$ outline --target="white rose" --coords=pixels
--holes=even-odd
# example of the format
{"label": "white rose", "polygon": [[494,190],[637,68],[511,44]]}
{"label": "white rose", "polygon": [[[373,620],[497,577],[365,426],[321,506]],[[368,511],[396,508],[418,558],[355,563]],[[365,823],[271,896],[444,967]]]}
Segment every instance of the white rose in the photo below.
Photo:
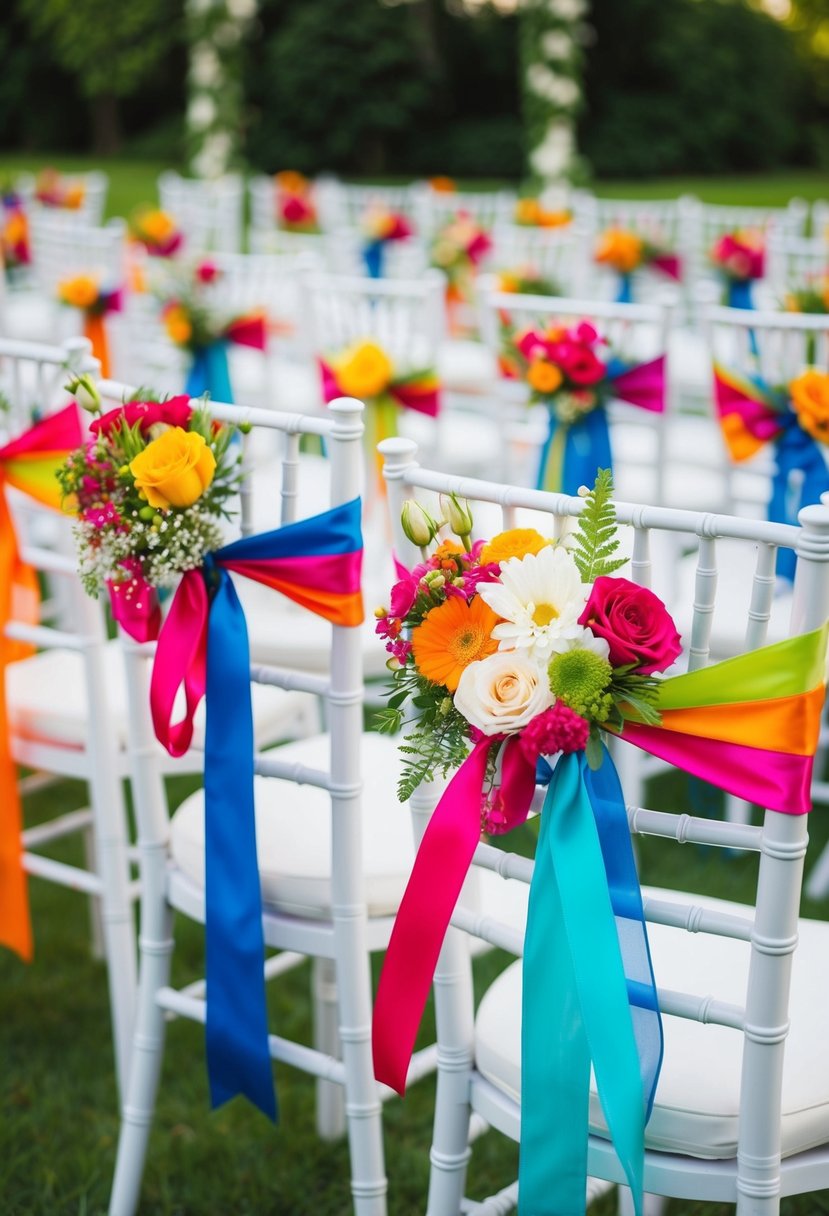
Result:
{"label": "white rose", "polygon": [[474,726],[487,735],[518,732],[533,718],[553,704],[554,698],[550,689],[546,671],[525,656],[512,652],[499,652],[468,665],[463,671],[454,698],[455,707]]}

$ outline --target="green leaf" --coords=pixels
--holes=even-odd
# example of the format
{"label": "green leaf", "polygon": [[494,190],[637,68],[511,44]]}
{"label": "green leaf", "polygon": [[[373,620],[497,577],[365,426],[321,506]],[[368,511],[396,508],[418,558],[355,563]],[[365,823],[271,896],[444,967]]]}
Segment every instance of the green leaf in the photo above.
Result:
{"label": "green leaf", "polygon": [[599,769],[603,761],[603,750],[600,736],[598,732],[591,732],[587,744],[585,751],[585,755],[588,765],[591,770],[595,771]]}
{"label": "green leaf", "polygon": [[612,502],[613,484],[611,470],[599,469],[593,489],[586,498],[585,508],[580,517],[578,526],[573,536],[572,554],[584,583],[593,583],[598,577],[611,574],[625,564],[626,558],[613,559],[612,555],[619,547],[614,506]]}

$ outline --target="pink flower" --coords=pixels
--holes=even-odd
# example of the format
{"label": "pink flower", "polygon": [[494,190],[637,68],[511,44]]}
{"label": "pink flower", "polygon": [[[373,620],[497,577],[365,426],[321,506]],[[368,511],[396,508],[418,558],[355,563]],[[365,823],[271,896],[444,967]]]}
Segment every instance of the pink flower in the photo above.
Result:
{"label": "pink flower", "polygon": [[634,664],[637,675],[647,675],[667,669],[681,653],[681,640],[674,623],[663,602],[651,591],[620,577],[597,577],[578,624],[588,627],[596,637],[604,638],[609,644],[609,661],[614,668]]}
{"label": "pink flower", "polygon": [[556,359],[567,377],[573,383],[579,385],[591,385],[600,382],[606,375],[606,364],[597,357],[589,346],[573,344],[571,349],[568,353],[566,362]]}
{"label": "pink flower", "polygon": [[119,512],[112,502],[108,502],[99,508],[92,508],[84,511],[82,517],[84,521],[90,523],[97,528],[102,528],[109,525],[122,523],[121,517]]}
{"label": "pink flower", "polygon": [[561,701],[557,701],[554,705],[531,720],[520,734],[519,741],[524,757],[533,764],[540,755],[550,755],[560,752],[567,753],[584,750],[587,744],[590,732],[589,723],[582,717]]}
{"label": "pink flower", "polygon": [[281,205],[281,215],[284,222],[291,224],[313,223],[315,216],[312,205],[298,195],[290,195],[283,199]]}
{"label": "pink flower", "polygon": [[390,613],[392,617],[403,618],[407,615],[417,597],[418,589],[418,581],[410,575],[396,583],[392,588],[390,598]]}
{"label": "pink flower", "polygon": [[570,336],[577,342],[583,344],[591,345],[597,341],[599,337],[598,332],[593,325],[585,321],[581,321],[574,329],[570,331]]}
{"label": "pink flower", "polygon": [[212,261],[207,260],[198,264],[195,271],[195,277],[200,283],[209,284],[215,281],[221,273],[218,267]]}
{"label": "pink flower", "polygon": [[759,240],[733,233],[725,233],[715,244],[711,252],[711,259],[723,268],[731,277],[742,280],[748,280],[762,278],[764,273],[764,249]]}
{"label": "pink flower", "polygon": [[146,434],[153,425],[160,423],[187,429],[192,415],[192,411],[187,395],[181,395],[164,402],[129,402],[108,412],[91,424],[90,431],[94,434],[108,437],[123,418],[129,428],[139,421],[142,434]]}

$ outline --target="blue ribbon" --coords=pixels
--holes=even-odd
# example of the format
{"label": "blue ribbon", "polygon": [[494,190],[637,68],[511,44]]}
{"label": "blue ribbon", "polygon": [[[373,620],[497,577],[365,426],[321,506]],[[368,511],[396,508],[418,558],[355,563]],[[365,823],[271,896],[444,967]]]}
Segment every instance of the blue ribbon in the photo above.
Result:
{"label": "blue ribbon", "polygon": [[751,280],[744,280],[728,279],[726,291],[726,302],[728,307],[743,309],[754,309]]}
{"label": "blue ribbon", "polygon": [[609,430],[604,406],[598,406],[576,422],[568,424],[559,422],[551,408],[548,412],[549,422],[548,434],[541,449],[537,487],[545,490],[551,453],[556,438],[564,444],[560,487],[556,486],[562,493],[575,495],[581,485],[592,485],[595,480],[597,468],[612,468]]}
{"label": "blue ribbon", "polygon": [[363,258],[368,276],[377,279],[382,278],[384,274],[384,242],[380,240],[373,240],[365,243],[363,247]]}
{"label": "blue ribbon", "polygon": [[631,273],[619,273],[618,278],[618,289],[616,297],[616,302],[628,304],[633,302],[633,277]]}
{"label": "blue ribbon", "polygon": [[226,344],[224,340],[220,339],[208,345],[194,350],[192,360],[184,391],[192,398],[201,397],[206,391],[214,402],[234,403],[230,380]]}
{"label": "blue ribbon", "polygon": [[[798,511],[804,506],[820,502],[821,495],[829,489],[829,471],[818,444],[812,436],[802,428],[794,411],[789,410],[780,417],[785,428],[775,441],[775,453],[776,471],[773,479],[768,511],[768,520],[796,525]],[[796,554],[793,550],[781,547],[777,554],[777,574],[793,581],[796,565]]]}
{"label": "blue ribbon", "polygon": [[349,553],[362,548],[359,498],[322,514],[273,531],[234,542],[204,557],[203,573],[210,597],[207,644],[205,773],[206,957],[207,1000],[206,1043],[211,1100],[214,1107],[241,1093],[273,1120],[277,1117],[277,1106],[268,1043],[261,894],[256,845],[253,787],[254,738],[250,692],[250,653],[244,613],[225,565],[299,557]]}
{"label": "blue ribbon", "polygon": [[522,1216],[583,1216],[585,1209],[591,1060],[604,1115],[633,1196],[637,1216],[642,1212],[644,1128],[652,1106],[662,1054],[662,1033],[637,877],[620,786],[612,761],[605,749],[601,769],[591,773],[583,753],[562,756],[555,767],[544,805],[530,896],[524,954],[522,1033],[522,1112],[518,1207]]}

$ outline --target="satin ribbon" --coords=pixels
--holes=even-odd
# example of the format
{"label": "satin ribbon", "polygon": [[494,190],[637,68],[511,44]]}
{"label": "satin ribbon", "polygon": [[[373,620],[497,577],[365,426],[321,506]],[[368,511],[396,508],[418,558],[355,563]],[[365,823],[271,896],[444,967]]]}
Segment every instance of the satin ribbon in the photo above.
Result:
{"label": "satin ribbon", "polygon": [[76,407],[71,405],[44,419],[0,450],[0,942],[14,951],[25,961],[30,961],[34,953],[26,881],[22,863],[22,813],[17,782],[17,771],[10,751],[5,682],[7,665],[32,653],[33,647],[6,639],[5,630],[11,619],[36,624],[39,616],[39,590],[36,572],[21,559],[13,521],[6,498],[5,485],[11,485],[49,508],[60,509],[61,493],[55,474],[70,452],[81,444],[82,436]]}
{"label": "satin ribbon", "polygon": [[[819,502],[823,493],[829,490],[829,470],[818,442],[802,428],[785,391],[770,388],[759,379],[749,378],[715,363],[714,368],[715,398],[721,426],[732,459],[738,462],[751,457],[769,442],[774,444],[776,465],[767,512],[770,521],[796,525],[800,507]],[[793,581],[797,555],[790,549],[780,548],[777,555],[777,574]]]}
{"label": "satin ribbon", "polygon": [[364,244],[362,252],[366,271],[369,277],[377,279],[382,278],[384,273],[384,240],[369,240]]}
{"label": "satin ribbon", "polygon": [[[269,1053],[263,968],[264,950],[260,883],[256,852],[253,782],[254,739],[250,695],[250,658],[245,618],[229,574],[231,570],[267,585],[339,626],[354,626],[362,621],[360,503],[358,499],[317,516],[268,533],[239,540],[205,557],[203,568],[184,574],[159,635],[151,682],[151,709],[156,736],[172,756],[182,756],[191,743],[195,710],[203,696],[207,697],[205,753],[205,812],[207,996],[206,1045],[212,1104],[218,1105],[241,1093],[270,1117],[276,1118],[276,1101]],[[175,699],[180,687],[184,692],[186,710],[181,721],[173,721]]]}
{"label": "satin ribbon", "polygon": [[93,310],[84,310],[83,336],[91,342],[93,356],[100,361],[102,377],[109,378],[111,368],[108,339],[105,318],[108,313],[121,311],[123,300],[121,288],[110,292],[102,292],[98,302]]}
{"label": "satin ribbon", "polygon": [[[556,418],[553,407],[548,407],[549,427],[540,455],[537,488],[575,495],[581,485],[593,485],[597,468],[613,468],[608,424],[604,407],[600,404],[574,423],[562,423]],[[610,396],[649,411],[660,413],[664,411],[665,377],[665,357],[661,356],[655,360],[631,367],[614,358],[608,365],[607,375],[603,384],[608,386]],[[592,391],[600,386],[588,386]]]}
{"label": "satin ribbon", "polygon": [[726,303],[728,307],[739,309],[746,309],[750,310],[754,308],[751,280],[743,280],[729,279],[726,286]]}
{"label": "satin ribbon", "polygon": [[192,352],[192,359],[184,390],[192,399],[207,393],[214,402],[234,403],[227,356],[227,344],[243,345],[264,352],[267,345],[267,327],[264,315],[257,313],[239,317],[227,325],[222,336],[206,346],[198,347]]}
{"label": "satin ribbon", "polygon": [[601,768],[590,771],[583,753],[562,756],[556,764],[545,801],[529,900],[523,967],[521,1083],[522,1107],[519,1176],[519,1211],[530,1216],[574,1216],[585,1211],[591,1061],[608,1128],[634,1198],[635,1212],[641,1215],[643,1196],[644,1128],[652,1106],[662,1058],[662,1030],[638,882],[622,792],[609,754],[604,749]]}

